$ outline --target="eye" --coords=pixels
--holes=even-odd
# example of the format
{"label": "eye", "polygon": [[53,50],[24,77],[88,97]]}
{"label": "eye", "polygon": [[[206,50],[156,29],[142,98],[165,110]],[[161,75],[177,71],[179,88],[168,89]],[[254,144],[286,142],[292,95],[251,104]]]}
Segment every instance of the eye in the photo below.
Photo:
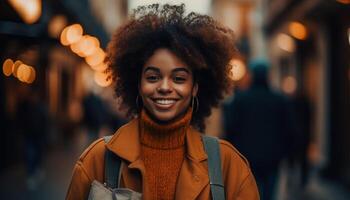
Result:
{"label": "eye", "polygon": [[173,78],[176,83],[182,83],[186,81],[186,78],[182,76],[176,76]]}
{"label": "eye", "polygon": [[159,76],[155,75],[148,75],[147,77],[146,75],[146,80],[150,82],[155,82],[159,80]]}

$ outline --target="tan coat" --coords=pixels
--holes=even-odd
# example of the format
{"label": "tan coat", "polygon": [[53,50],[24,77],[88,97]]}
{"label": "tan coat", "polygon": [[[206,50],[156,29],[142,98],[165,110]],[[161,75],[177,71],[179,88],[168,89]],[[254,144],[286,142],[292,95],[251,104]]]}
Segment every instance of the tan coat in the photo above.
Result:
{"label": "tan coat", "polygon": [[[135,119],[130,122],[119,129],[107,145],[105,145],[103,139],[98,140],[88,147],[78,160],[75,166],[72,179],[66,197],[67,200],[80,200],[87,199],[91,182],[97,180],[103,183],[104,171],[104,154],[106,147],[124,160],[121,181],[121,186],[143,193],[143,199],[150,200],[149,195],[148,187],[144,178],[146,173],[144,164],[140,156],[140,146],[138,130],[138,121]],[[207,156],[204,149],[199,132],[191,127],[186,134],[186,154],[179,175],[175,195],[175,200],[206,200],[211,199],[210,194],[210,189],[207,165]],[[243,156],[229,143],[223,140],[220,140],[221,157],[222,165],[223,178],[227,200],[258,200],[259,196],[256,184],[247,162]]]}

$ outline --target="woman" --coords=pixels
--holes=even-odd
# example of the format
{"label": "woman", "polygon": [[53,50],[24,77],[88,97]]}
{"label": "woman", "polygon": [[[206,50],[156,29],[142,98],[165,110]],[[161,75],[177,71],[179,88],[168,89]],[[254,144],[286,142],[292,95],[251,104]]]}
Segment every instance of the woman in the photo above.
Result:
{"label": "woman", "polygon": [[[107,148],[122,159],[121,186],[142,193],[142,199],[210,199],[210,188],[208,175],[207,156],[204,150],[201,135],[204,130],[204,119],[210,115],[211,108],[218,105],[224,94],[230,90],[229,61],[235,54],[233,35],[232,31],[222,26],[208,16],[191,13],[185,17],[184,12],[184,6],[156,5],[138,7],[128,23],[118,29],[109,45],[107,60],[113,72],[113,77],[116,81],[115,94],[122,99],[123,106],[128,109],[129,116],[135,116],[131,121],[119,129],[106,145],[102,138],[94,142],[81,156],[76,165],[66,199],[87,199],[92,181],[104,182],[104,154]],[[244,157],[228,142],[220,140],[220,148],[222,172],[226,199],[234,199],[255,200],[259,198],[255,181],[248,164]]]}

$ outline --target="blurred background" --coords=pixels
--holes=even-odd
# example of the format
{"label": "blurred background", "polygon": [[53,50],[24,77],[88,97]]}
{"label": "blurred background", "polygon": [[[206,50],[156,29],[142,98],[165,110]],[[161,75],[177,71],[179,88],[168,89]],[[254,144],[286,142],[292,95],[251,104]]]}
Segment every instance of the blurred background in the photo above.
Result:
{"label": "blurred background", "polygon": [[[235,82],[235,88],[219,108],[215,108],[207,122],[206,133],[230,140],[252,162],[254,175],[254,160],[257,155],[268,161],[282,147],[288,146],[286,153],[278,156],[273,196],[279,200],[308,199],[312,200],[341,199],[350,199],[350,0],[184,0],[180,1],[160,1],[171,3],[185,3],[187,12],[193,11],[209,15],[235,31],[239,55],[231,60],[232,68],[232,78]],[[114,30],[126,21],[130,13],[136,6],[160,2],[152,0],[0,0],[0,60],[2,68],[0,79],[0,196],[5,199],[64,199],[75,161],[89,143],[99,137],[110,134],[127,121],[124,111],[119,108],[119,100],[114,98],[112,80],[107,79],[106,66],[103,62],[106,46]],[[269,82],[264,87],[284,102],[282,106],[261,93],[250,93],[255,84],[259,66],[264,68]],[[267,120],[284,118],[285,127]],[[269,153],[261,153],[259,145],[272,149]],[[279,116],[276,110],[289,110]],[[247,130],[243,124],[256,128]],[[277,131],[277,126],[286,131]],[[275,130],[277,135],[270,135]]]}

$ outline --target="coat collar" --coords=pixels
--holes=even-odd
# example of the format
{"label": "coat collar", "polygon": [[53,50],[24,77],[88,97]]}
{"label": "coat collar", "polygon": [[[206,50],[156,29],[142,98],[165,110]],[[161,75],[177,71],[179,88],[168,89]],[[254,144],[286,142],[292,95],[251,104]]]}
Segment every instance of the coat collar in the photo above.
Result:
{"label": "coat collar", "polygon": [[[140,156],[140,152],[141,146],[139,136],[139,125],[138,120],[139,119],[135,118],[125,125],[118,129],[118,130],[107,145],[107,148],[116,154],[120,157],[132,163],[137,160]],[[191,127],[190,127],[186,133],[186,142],[187,156],[191,161],[199,162],[207,159],[207,156],[205,152],[204,147],[201,140],[201,135],[198,131]]]}
{"label": "coat collar", "polygon": [[[207,158],[207,154],[205,152],[200,133],[193,128],[191,126],[186,133],[186,137],[185,141],[186,145],[186,159],[184,159],[179,175],[176,188],[175,199],[180,200],[195,199],[209,183],[208,171],[206,162]],[[118,130],[107,145],[107,148],[122,158],[130,162],[127,168],[140,170],[142,177],[142,182],[145,183],[145,170],[144,164],[140,156],[140,150],[141,148],[139,136],[139,126],[138,119],[134,119],[120,128]],[[150,193],[146,184],[142,184],[143,199],[149,199]],[[130,179],[125,179],[126,186],[138,180],[132,178]]]}

